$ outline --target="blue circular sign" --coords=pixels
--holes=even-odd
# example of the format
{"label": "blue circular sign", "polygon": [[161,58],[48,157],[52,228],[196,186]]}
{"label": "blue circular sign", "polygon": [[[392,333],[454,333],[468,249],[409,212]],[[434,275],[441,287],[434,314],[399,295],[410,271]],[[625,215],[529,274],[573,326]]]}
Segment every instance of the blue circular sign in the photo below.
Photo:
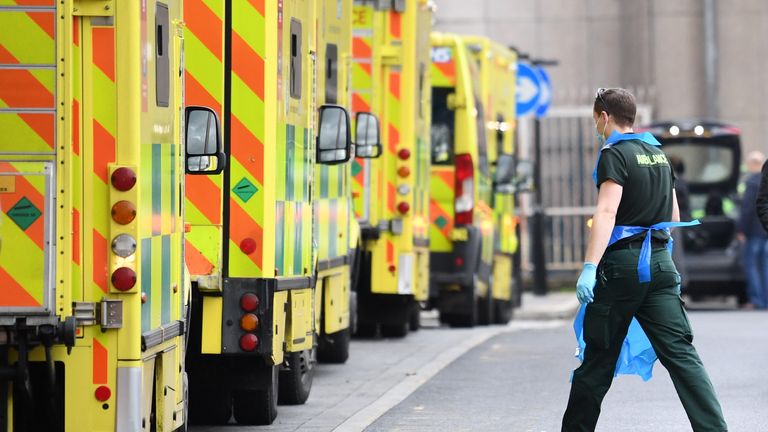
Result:
{"label": "blue circular sign", "polygon": [[517,76],[517,116],[521,117],[529,114],[537,108],[539,101],[539,97],[541,90],[540,76],[531,66],[525,63],[518,63]]}
{"label": "blue circular sign", "polygon": [[538,66],[535,69],[539,76],[540,88],[537,108],[535,113],[537,117],[541,117],[545,116],[551,106],[552,98],[552,91],[551,82],[548,74],[543,67]]}

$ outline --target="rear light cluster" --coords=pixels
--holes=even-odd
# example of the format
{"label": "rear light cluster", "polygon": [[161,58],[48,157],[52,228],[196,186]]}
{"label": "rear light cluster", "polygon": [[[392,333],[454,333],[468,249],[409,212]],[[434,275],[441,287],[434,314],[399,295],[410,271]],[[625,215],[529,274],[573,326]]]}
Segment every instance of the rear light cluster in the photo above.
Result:
{"label": "rear light cluster", "polygon": [[470,225],[473,221],[474,197],[474,169],[471,155],[467,154],[460,154],[455,157],[455,220],[456,225]]}
{"label": "rear light cluster", "polygon": [[[397,156],[401,161],[406,162],[410,159],[411,154],[410,149],[404,148],[397,151]],[[405,181],[411,174],[411,169],[407,166],[401,166],[397,171],[398,176]],[[397,206],[398,211],[401,215],[405,215],[410,211],[410,206],[407,201],[401,201]],[[407,194],[411,191],[407,185],[400,185],[398,188],[398,192],[402,197],[405,200]]]}
{"label": "rear light cluster", "polygon": [[259,344],[259,338],[253,333],[258,332],[260,325],[260,321],[257,314],[260,303],[259,297],[253,293],[246,293],[241,296],[239,304],[243,313],[240,318],[240,329],[246,333],[241,335],[239,342],[242,351],[251,352],[257,349]]}
{"label": "rear light cluster", "polygon": [[[123,292],[131,290],[136,285],[137,277],[134,267],[135,263],[134,259],[137,248],[136,239],[129,233],[120,233],[113,238],[111,244],[111,250],[119,259],[117,268],[111,273],[111,282],[115,289]],[[111,217],[116,224],[128,228],[135,220],[137,213],[136,203],[128,199],[123,199],[115,202],[111,209]],[[114,189],[120,192],[130,192],[136,187],[137,177],[133,169],[126,167],[121,167],[114,170],[110,178],[110,182]]]}

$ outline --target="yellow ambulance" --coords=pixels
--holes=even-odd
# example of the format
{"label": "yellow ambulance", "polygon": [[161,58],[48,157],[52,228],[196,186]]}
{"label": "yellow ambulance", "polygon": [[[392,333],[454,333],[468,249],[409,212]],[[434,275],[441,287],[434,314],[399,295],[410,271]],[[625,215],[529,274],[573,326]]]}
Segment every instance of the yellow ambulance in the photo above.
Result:
{"label": "yellow ambulance", "polygon": [[383,336],[404,337],[409,329],[418,330],[420,303],[428,300],[429,280],[429,185],[430,171],[429,150],[430,98],[430,35],[434,3],[423,0],[407,0],[390,2],[355,1],[353,17],[353,34],[352,111],[356,113],[371,112],[381,120],[365,115],[357,117],[357,158],[353,163],[353,190],[355,214],[361,225],[361,249],[356,289],[357,307],[357,332],[362,335],[374,335],[379,327]]}
{"label": "yellow ambulance", "polygon": [[192,313],[187,363],[190,382],[190,405],[193,423],[226,424],[232,416],[240,424],[269,424],[276,418],[278,401],[287,404],[303,404],[309,396],[317,355],[315,287],[320,273],[316,235],[329,228],[316,225],[315,180],[316,163],[333,165],[347,162],[351,155],[350,120],[345,108],[329,104],[318,107],[318,14],[324,9],[314,0],[239,1],[207,0],[185,1],[186,95],[188,103],[207,103],[220,113],[223,126],[223,145],[229,157],[221,178],[202,177],[188,171],[186,200],[189,207],[187,260],[193,280]]}
{"label": "yellow ambulance", "polygon": [[480,298],[478,317],[479,324],[499,323],[503,324],[509,322],[513,315],[515,294],[513,284],[513,258],[518,248],[516,229],[514,176],[515,176],[515,157],[514,138],[516,122],[516,88],[517,54],[508,48],[486,37],[468,37],[462,37],[479,67],[480,91],[482,98],[488,157],[493,183],[493,193],[492,202],[494,225],[494,255],[492,269],[492,295]]}
{"label": "yellow ambulance", "polygon": [[0,9],[0,126],[4,134],[0,142],[0,327],[0,375],[3,379],[0,429],[21,431],[56,430],[77,431],[172,430],[185,428],[187,383],[183,367],[189,289],[183,265],[183,201],[184,149],[180,140],[185,135],[195,155],[187,162],[204,176],[215,172],[226,160],[219,145],[216,117],[206,108],[186,108],[187,134],[181,130],[185,120],[182,109],[183,31],[180,0],[151,2],[134,0],[95,1],[9,0]]}
{"label": "yellow ambulance", "polygon": [[453,34],[433,33],[431,37],[432,47],[432,91],[430,221],[430,303],[439,310],[441,322],[454,326],[473,326],[477,324],[492,296],[494,249],[497,228],[494,222],[493,195],[493,182],[486,129],[486,119],[480,69],[470,48],[461,37]]}

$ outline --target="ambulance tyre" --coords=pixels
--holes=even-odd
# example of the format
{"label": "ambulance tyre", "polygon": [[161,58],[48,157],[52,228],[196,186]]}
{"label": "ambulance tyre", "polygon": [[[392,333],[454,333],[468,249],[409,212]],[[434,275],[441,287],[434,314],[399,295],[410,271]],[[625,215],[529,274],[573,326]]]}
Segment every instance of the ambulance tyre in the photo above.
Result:
{"label": "ambulance tyre", "polygon": [[356,326],[355,337],[362,338],[372,338],[376,337],[377,331],[377,325],[374,323],[367,323],[358,321]]}
{"label": "ambulance tyre", "polygon": [[497,324],[506,324],[512,320],[514,311],[513,312],[513,307],[512,300],[508,301],[502,300],[494,300],[494,322]]}
{"label": "ambulance tyre", "polygon": [[421,328],[420,317],[420,306],[418,302],[414,302],[409,318],[409,330],[413,332],[417,331]]}
{"label": "ambulance tyre", "polygon": [[227,424],[232,414],[232,399],[228,390],[222,386],[204,385],[203,386],[193,387],[190,393],[190,406],[191,422],[195,424],[216,425],[220,425]]}
{"label": "ambulance tyre", "polygon": [[490,282],[488,286],[488,290],[485,297],[479,297],[477,302],[478,310],[478,323],[481,325],[489,325],[493,322],[494,302],[491,290],[492,290],[492,282]]}
{"label": "ambulance tyre", "polygon": [[388,338],[402,338],[406,336],[408,332],[409,325],[408,321],[403,323],[393,324],[381,324],[381,330],[382,336]]}
{"label": "ambulance tyre", "polygon": [[349,348],[351,336],[351,328],[347,328],[338,332],[320,337],[318,347],[318,360],[320,363],[341,364],[346,362],[349,356]]}
{"label": "ambulance tyre", "polygon": [[266,368],[262,376],[264,383],[264,388],[260,390],[245,389],[233,391],[233,406],[234,418],[238,424],[247,425],[269,425],[273,423],[277,415],[278,383],[278,366],[271,366]]}
{"label": "ambulance tyre", "polygon": [[284,366],[280,372],[278,398],[278,403],[282,405],[300,405],[305,403],[309,395],[311,389],[314,373],[315,366],[314,349],[297,352],[286,353],[286,360],[287,366]]}

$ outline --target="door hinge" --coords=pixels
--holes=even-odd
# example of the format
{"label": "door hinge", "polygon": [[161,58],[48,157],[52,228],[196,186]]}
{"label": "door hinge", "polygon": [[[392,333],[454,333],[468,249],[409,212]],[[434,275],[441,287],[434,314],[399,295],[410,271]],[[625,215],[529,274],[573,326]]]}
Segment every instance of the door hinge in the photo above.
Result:
{"label": "door hinge", "polygon": [[114,16],[114,0],[74,0],[73,5],[72,14],[75,16]]}

